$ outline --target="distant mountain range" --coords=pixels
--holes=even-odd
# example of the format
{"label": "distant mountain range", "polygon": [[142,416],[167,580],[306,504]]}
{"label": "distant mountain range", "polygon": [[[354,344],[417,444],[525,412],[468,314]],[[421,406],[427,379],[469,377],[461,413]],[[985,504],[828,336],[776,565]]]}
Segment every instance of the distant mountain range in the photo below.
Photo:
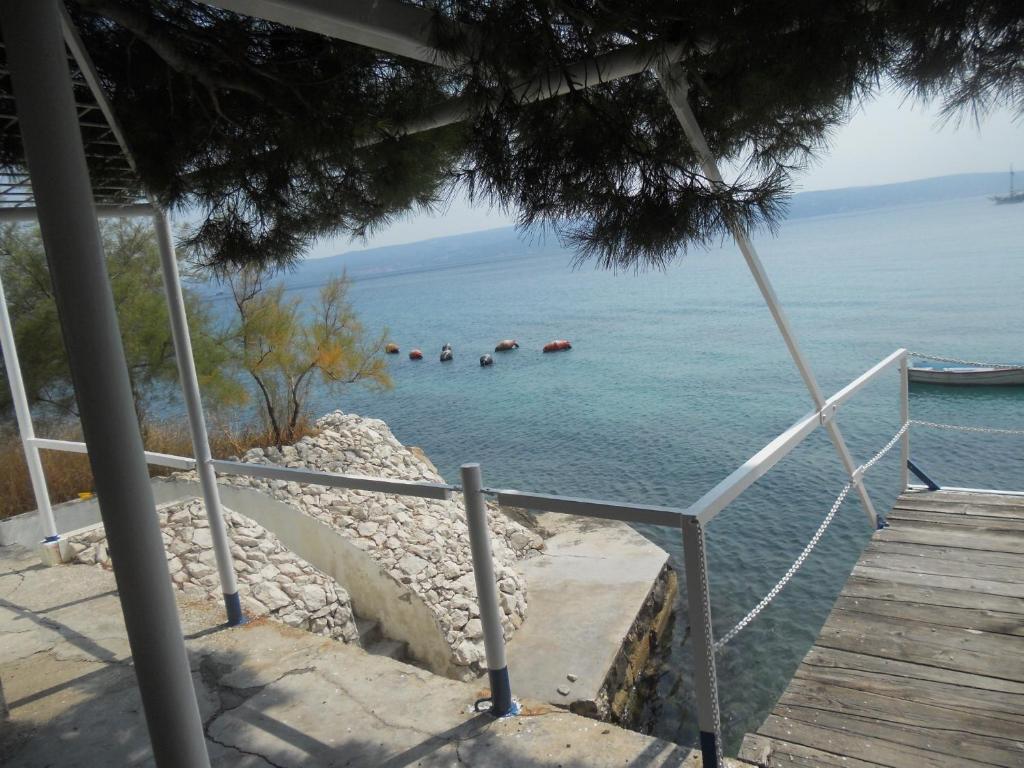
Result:
{"label": "distant mountain range", "polygon": [[[299,287],[319,284],[345,270],[354,278],[363,279],[390,274],[449,268],[472,263],[500,260],[505,258],[563,251],[555,236],[526,238],[511,227],[495,229],[346,253],[303,262],[284,279],[291,287]],[[890,207],[1005,193],[1009,181],[1006,173],[974,173],[953,175],[884,185],[796,193],[789,202],[788,219],[796,219]]]}

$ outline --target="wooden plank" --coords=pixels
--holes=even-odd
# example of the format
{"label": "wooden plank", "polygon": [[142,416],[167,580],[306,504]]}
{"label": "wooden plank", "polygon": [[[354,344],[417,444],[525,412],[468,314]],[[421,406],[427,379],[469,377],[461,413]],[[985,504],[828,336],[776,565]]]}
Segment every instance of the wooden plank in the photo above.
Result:
{"label": "wooden plank", "polygon": [[898,526],[893,526],[879,531],[875,534],[880,540],[944,546],[954,546],[959,548],[1019,554],[1024,554],[1024,534],[1019,535],[1013,532],[986,533],[975,531],[956,530],[956,526],[942,526],[935,524],[916,524],[903,520]]}
{"label": "wooden plank", "polygon": [[1016,598],[1024,598],[1024,582],[1012,583],[964,577],[947,576],[879,568],[868,565],[855,565],[852,575],[910,585],[957,590],[985,595],[999,595]]}
{"label": "wooden plank", "polygon": [[1016,505],[978,504],[952,502],[940,503],[931,501],[901,498],[894,505],[893,510],[900,510],[931,512],[947,514],[954,516],[958,515],[972,518],[976,517],[985,518],[1002,518],[1010,520],[1019,520],[1024,519],[1024,505]]}
{"label": "wooden plank", "polygon": [[884,553],[873,551],[864,551],[857,565],[897,571],[991,581],[996,581],[1019,584],[1024,583],[1024,558],[1016,558],[1022,563],[1018,566],[980,564],[970,561],[951,561],[946,558],[915,555]]}
{"label": "wooden plank", "polygon": [[1002,494],[953,491],[911,491],[900,495],[897,503],[905,500],[926,501],[938,503],[966,503],[984,505],[1001,505],[1013,507],[1024,507],[1024,496]]}
{"label": "wooden plank", "polygon": [[926,545],[882,540],[874,536],[863,552],[868,553],[885,553],[915,555],[940,558],[949,561],[999,565],[1018,567],[1024,565],[1024,561],[1019,554],[973,550],[941,545]]}
{"label": "wooden plank", "polygon": [[815,646],[805,656],[801,667],[819,667],[823,669],[844,670],[859,674],[865,678],[882,679],[888,677],[903,679],[909,684],[918,681],[933,683],[956,690],[966,690],[973,696],[989,697],[1000,711],[1023,712],[1022,705],[1024,701],[1024,683],[1011,681],[909,662]]}
{"label": "wooden plank", "polygon": [[762,736],[758,734],[748,733],[744,737],[738,758],[754,765],[774,768],[877,768],[878,763],[852,759],[848,757]]}
{"label": "wooden plank", "polygon": [[850,612],[859,612],[928,624],[1024,637],[1024,615],[1006,613],[968,608],[940,607],[928,604],[841,595],[837,600],[834,607]]}
{"label": "wooden plank", "polygon": [[865,614],[834,610],[823,627],[817,645],[940,667],[1020,682],[1024,682],[1024,666],[1020,640],[1014,637],[946,627],[940,628]]}
{"label": "wooden plank", "polygon": [[[1010,747],[1019,752],[1024,746],[1017,747],[1011,745],[1022,732],[1019,722],[996,717],[989,717],[954,708],[958,703],[957,699],[947,700],[941,705],[919,702],[903,697],[897,697],[804,678],[794,678],[780,700],[775,712],[781,713],[783,706],[800,707],[850,715],[883,723],[899,723],[915,729],[939,731],[977,737],[974,741],[984,749],[994,748],[1000,750]],[[991,758],[980,753],[968,756],[985,761]]]}
{"label": "wooden plank", "polygon": [[998,719],[1024,726],[1024,695],[1007,693],[936,681],[879,672],[866,673],[863,669],[852,669],[803,663],[796,671],[794,681],[803,680],[886,696],[890,698],[936,706],[952,708],[956,711],[965,711],[974,715]]}
{"label": "wooden plank", "polygon": [[901,744],[892,740],[866,736],[848,731],[844,728],[833,728],[786,718],[773,713],[768,716],[758,731],[760,735],[834,754],[846,755],[861,760],[890,768],[926,767],[931,768],[980,768],[986,764],[964,758],[945,755],[928,750]]}
{"label": "wooden plank", "polygon": [[848,597],[864,597],[931,605],[978,609],[1024,616],[1024,602],[1016,598],[1001,595],[981,594],[967,590],[951,589],[912,585],[893,580],[886,575],[879,578],[870,577],[854,574],[847,582],[841,594]]}
{"label": "wooden plank", "polygon": [[1024,531],[1024,519],[1015,517],[986,517],[973,514],[955,514],[943,511],[904,509],[896,506],[886,517],[886,521],[903,520],[915,522],[932,522],[944,525],[955,525],[967,527],[984,532],[1007,531],[1019,532]]}
{"label": "wooden plank", "polygon": [[[788,720],[874,740],[876,745],[880,743],[898,744],[902,747],[917,749],[928,754],[928,759],[919,765],[943,765],[947,759],[968,765],[974,764],[1019,767],[1024,759],[1024,745],[1008,740],[955,731],[950,731],[892,720],[883,717],[859,715],[849,708],[839,712],[812,706],[795,706],[780,704],[773,713]],[[868,749],[854,739],[847,754],[860,759],[878,759],[873,756],[874,749]],[[829,706],[840,706],[839,702],[832,702]]]}

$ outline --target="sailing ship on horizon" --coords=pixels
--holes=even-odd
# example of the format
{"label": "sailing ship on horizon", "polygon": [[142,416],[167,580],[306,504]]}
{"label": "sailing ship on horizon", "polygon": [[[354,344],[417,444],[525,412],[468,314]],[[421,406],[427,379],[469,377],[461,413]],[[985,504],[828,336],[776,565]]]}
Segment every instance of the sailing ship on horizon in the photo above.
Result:
{"label": "sailing ship on horizon", "polygon": [[1010,187],[1008,195],[997,195],[991,199],[997,204],[1005,204],[1024,203],[1024,191],[1018,192],[1014,191],[1014,170],[1011,164],[1009,173],[1010,177]]}

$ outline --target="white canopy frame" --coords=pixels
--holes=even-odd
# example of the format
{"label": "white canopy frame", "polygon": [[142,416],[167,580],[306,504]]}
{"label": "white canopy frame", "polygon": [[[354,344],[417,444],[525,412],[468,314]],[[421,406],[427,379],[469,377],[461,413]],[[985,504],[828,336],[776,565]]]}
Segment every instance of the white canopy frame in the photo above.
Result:
{"label": "white canopy frame", "polygon": [[[289,25],[400,56],[456,69],[464,63],[438,51],[432,44],[432,12],[393,0],[350,0],[342,4],[331,0],[201,0],[209,5]],[[688,139],[699,155],[706,175],[715,186],[724,184],[718,165],[688,104],[686,74],[679,62],[684,54],[683,46],[668,44],[657,46],[628,46],[522,84],[518,94],[523,102],[538,101],[654,69]],[[218,564],[225,593],[237,593],[218,497],[169,225],[165,214],[153,205],[103,201],[90,207],[90,216],[151,215],[156,227],[177,359],[207,511],[218,548]],[[878,524],[874,506],[835,419],[835,409],[828,406],[751,240],[738,222],[729,224],[737,244],[810,395],[820,419],[827,428],[842,465],[856,487],[869,521]],[[699,722],[705,765],[717,765],[721,747],[710,611],[705,595],[691,595],[691,611],[696,615],[704,597],[702,622],[695,627],[696,655],[704,664],[696,678]],[[130,162],[130,154],[92,65],[59,0],[42,0],[32,10],[19,9],[16,24],[53,22],[59,9],[66,41],[117,140]],[[202,745],[202,729],[179,696],[159,708],[169,715],[154,720],[146,707],[157,764],[180,756],[180,745]],[[16,407],[46,537],[57,536],[43,481],[37,484],[38,453],[22,385]],[[395,136],[408,135],[459,122],[471,116],[466,101],[456,98],[435,108],[413,123],[395,128]],[[694,520],[695,531],[684,536],[689,569],[697,569],[705,589],[702,521]],[[178,677],[184,675],[175,649],[167,649],[159,661],[166,666],[162,682],[138,669],[139,682],[144,698],[166,682],[170,669],[178,667]],[[29,221],[37,217],[31,192],[18,191],[15,204],[0,210],[0,221]],[[0,312],[0,332],[10,377],[21,383],[6,306]],[[168,617],[166,605],[156,613],[122,599],[127,622],[147,616],[165,630],[178,622]],[[136,568],[160,578],[161,566],[135,561]],[[30,158],[28,172],[14,180],[19,191],[36,173]],[[0,0],[6,29],[13,29],[9,21],[11,0]],[[119,343],[108,328],[95,330],[104,343]],[[42,67],[53,50],[41,52],[32,62]],[[176,678],[176,690],[190,682]],[[40,216],[45,238],[47,216]],[[100,452],[99,446],[89,445],[89,453]],[[206,764],[197,756],[195,765]]]}

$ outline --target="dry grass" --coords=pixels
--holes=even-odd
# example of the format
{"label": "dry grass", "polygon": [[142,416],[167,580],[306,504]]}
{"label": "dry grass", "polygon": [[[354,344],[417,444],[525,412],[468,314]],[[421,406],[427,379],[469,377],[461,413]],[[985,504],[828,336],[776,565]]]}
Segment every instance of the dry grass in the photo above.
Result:
{"label": "dry grass", "polygon": [[[21,443],[17,433],[0,435],[0,519],[36,509],[36,505]],[[51,502],[55,504],[77,498],[80,494],[93,492],[93,480],[87,455],[44,450],[41,455]],[[218,459],[239,456],[254,447],[266,447],[274,443],[271,430],[255,427],[230,428],[222,425],[210,427],[211,451]],[[187,428],[182,424],[168,422],[149,426],[145,431],[144,442],[147,450],[182,456],[193,456],[192,446]],[[42,436],[68,440],[81,440],[81,433],[75,429],[65,428],[58,430],[40,430]],[[296,439],[315,433],[314,425],[304,421],[297,429]],[[150,467],[151,476],[167,475],[175,471],[167,468]]]}

